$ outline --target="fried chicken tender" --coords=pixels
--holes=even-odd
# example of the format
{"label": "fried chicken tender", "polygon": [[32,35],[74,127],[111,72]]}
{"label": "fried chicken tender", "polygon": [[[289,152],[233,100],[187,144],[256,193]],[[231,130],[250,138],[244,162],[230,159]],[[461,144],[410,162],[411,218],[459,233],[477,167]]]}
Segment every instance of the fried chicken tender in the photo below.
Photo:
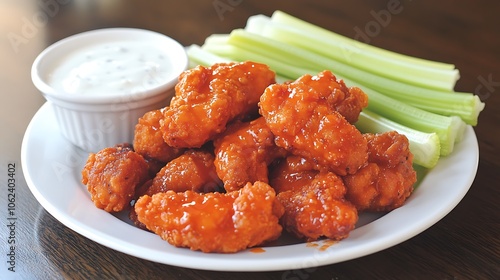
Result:
{"label": "fried chicken tender", "polygon": [[222,188],[222,183],[217,175],[214,163],[214,156],[209,152],[202,150],[187,150],[185,153],[166,164],[157,174],[152,181],[151,185],[145,193],[149,195],[170,190],[177,192],[181,192],[189,190],[202,193],[213,192]]}
{"label": "fried chicken tender", "polygon": [[268,184],[256,181],[253,185],[249,183],[238,191],[226,193],[210,193],[202,194],[191,191],[179,193],[169,191],[151,196],[146,195],[141,197],[134,206],[139,220],[149,229],[174,246],[185,247],[206,252],[232,253],[276,239],[280,236],[282,228],[279,224],[279,219],[283,213],[283,207],[275,198],[275,192]]}
{"label": "fried chicken tender", "polygon": [[199,66],[182,73],[176,86],[176,94],[173,98],[169,107],[164,110],[164,117],[161,121],[161,128],[165,142],[171,146],[181,148],[198,148],[225,130],[227,123],[235,118],[244,116],[252,111],[256,111],[259,99],[265,88],[269,85],[275,83],[275,73],[269,69],[267,65],[250,62],[243,62],[241,63],[221,63],[208,67]]}
{"label": "fried chicken tender", "polygon": [[407,138],[403,135],[396,132],[388,132],[380,134],[365,134],[368,144],[369,159],[367,165],[363,167],[354,174],[346,176],[343,179],[347,189],[346,198],[355,205],[359,211],[388,211],[401,207],[413,191],[413,186],[416,181],[416,173],[412,166],[413,156],[409,149],[409,143]]}
{"label": "fried chicken tender", "polygon": [[[329,71],[324,71],[315,76],[305,75],[293,82],[286,84],[275,84],[267,87],[260,101],[260,111],[274,135],[276,144],[284,148],[293,154],[310,159],[340,175],[353,174],[367,161],[367,143],[361,133],[348,120],[352,121],[356,119],[362,107],[366,105],[366,96],[361,90],[353,88],[348,89],[342,81],[336,80],[335,76]],[[342,104],[345,99],[346,104]],[[347,115],[347,119],[342,114]]]}
{"label": "fried chicken tender", "polygon": [[135,128],[133,144],[135,151],[147,159],[152,159],[164,163],[166,163],[182,154],[182,149],[173,148],[166,143],[163,138],[163,134],[160,128],[160,120],[163,119],[163,108],[158,110],[153,110],[146,113],[139,119]]}
{"label": "fried chicken tender", "polygon": [[246,183],[260,181],[268,183],[268,165],[275,159],[286,154],[285,150],[276,146],[274,142],[274,136],[266,124],[264,119],[261,117],[253,121],[244,123],[242,122],[237,122],[231,125],[221,136],[214,140],[215,164],[217,173],[224,183],[224,188],[228,191],[233,191],[243,187]]}
{"label": "fried chicken tender", "polygon": [[[223,190],[223,184],[217,175],[214,163],[214,155],[208,151],[195,149],[188,149],[183,154],[167,163],[156,175],[153,179],[148,181],[136,190],[137,199],[143,195],[147,195],[151,196],[157,193],[166,192],[170,190],[176,192],[183,192],[188,190],[199,193],[203,193],[214,192]],[[139,228],[147,230],[146,226],[138,220],[134,207],[132,207],[129,214],[129,219]]]}
{"label": "fried chicken tender", "polygon": [[96,153],[91,153],[82,171],[82,183],[86,185],[92,200],[97,207],[109,212],[118,212],[129,207],[131,202],[134,197],[136,188],[148,179],[148,165],[142,156],[133,151],[131,145],[118,145],[118,146],[106,148]]}
{"label": "fried chicken tender", "polygon": [[332,172],[320,172],[309,182],[302,185],[297,185],[292,189],[278,193],[277,198],[283,205],[285,209],[281,222],[284,228],[299,238],[309,241],[313,241],[322,237],[326,237],[335,240],[340,240],[348,237],[349,233],[353,230],[358,219],[358,213],[355,207],[349,202],[344,197],[346,190],[341,178]]}

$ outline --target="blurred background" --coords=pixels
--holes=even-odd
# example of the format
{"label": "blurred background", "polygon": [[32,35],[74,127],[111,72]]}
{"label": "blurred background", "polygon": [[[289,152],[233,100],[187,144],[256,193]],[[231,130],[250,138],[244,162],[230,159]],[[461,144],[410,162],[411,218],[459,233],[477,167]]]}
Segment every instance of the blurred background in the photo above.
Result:
{"label": "blurred background", "polygon": [[[236,28],[244,27],[248,17],[257,14],[270,15],[278,9],[343,35],[377,46],[413,56],[456,64],[462,78],[457,82],[456,90],[476,93],[487,104],[475,133],[480,140],[481,166],[491,169],[479,173],[476,182],[481,188],[473,188],[455,210],[430,231],[425,232],[407,242],[377,254],[325,268],[314,268],[302,275],[296,274],[294,279],[306,279],[315,275],[333,275],[329,279],[346,279],[362,275],[371,275],[376,278],[377,274],[389,270],[400,276],[415,273],[426,274],[419,265],[419,261],[426,267],[432,267],[434,272],[443,270],[442,279],[451,279],[458,275],[466,275],[471,263],[480,262],[478,266],[492,270],[484,274],[500,273],[489,256],[495,251],[498,256],[498,244],[476,243],[496,239],[498,214],[484,211],[472,205],[491,205],[490,195],[498,197],[498,192],[491,191],[496,184],[493,170],[500,160],[497,150],[499,140],[497,136],[491,136],[493,128],[500,124],[500,114],[496,113],[500,88],[500,39],[500,1],[417,0],[291,1],[222,0],[198,1],[105,0],[0,0],[0,58],[1,64],[0,77],[0,123],[0,174],[4,174],[8,162],[18,164],[18,207],[38,210],[21,215],[18,238],[20,242],[19,268],[25,279],[65,278],[65,272],[93,268],[86,276],[118,277],[124,267],[132,267],[138,271],[138,275],[148,275],[149,270],[164,271],[163,278],[186,279],[190,276],[197,279],[233,277],[237,274],[208,272],[169,267],[131,257],[96,244],[65,227],[39,206],[24,182],[20,166],[20,146],[26,127],[36,111],[45,102],[31,82],[30,71],[33,60],[47,46],[65,37],[88,30],[111,27],[133,27],[154,30],[174,38],[184,45],[203,44],[205,37],[215,33],[227,33]],[[86,256],[87,263],[74,263],[70,257],[76,254]],[[426,262],[425,255],[441,253],[437,262]],[[242,274],[237,275],[240,279],[251,279],[252,275],[264,278],[264,274]],[[381,268],[372,274],[363,267],[368,264]],[[455,245],[454,240],[460,240],[464,235],[471,243]],[[265,275],[271,278],[284,278],[285,274],[278,272]],[[476,228],[480,226],[486,227],[478,241]],[[2,229],[0,233],[1,242],[5,241],[6,231]],[[110,262],[116,255],[120,255],[120,263]],[[62,239],[71,243],[66,245],[52,241]],[[5,192],[1,192],[0,206],[5,199]],[[106,256],[103,264],[96,256]],[[2,207],[0,215],[7,215]]]}

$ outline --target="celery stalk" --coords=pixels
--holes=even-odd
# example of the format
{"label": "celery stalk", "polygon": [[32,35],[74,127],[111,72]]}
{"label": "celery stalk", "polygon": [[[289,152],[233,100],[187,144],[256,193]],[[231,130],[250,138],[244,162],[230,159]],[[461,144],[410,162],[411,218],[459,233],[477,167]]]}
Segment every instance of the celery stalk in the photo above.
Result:
{"label": "celery stalk", "polygon": [[307,33],[300,30],[277,24],[270,23],[261,34],[265,37],[303,48],[334,60],[341,63],[349,65],[357,69],[401,82],[415,85],[420,87],[429,88],[446,91],[451,91],[455,85],[459,75],[456,69],[450,70],[446,70],[420,66],[421,65],[410,64],[403,61],[385,58],[371,52],[363,51],[351,47],[338,41],[327,40],[313,33]]}
{"label": "celery stalk", "polygon": [[214,53],[207,52],[202,50],[200,46],[194,44],[189,46],[186,49],[190,62],[190,66],[193,67],[197,65],[206,65],[204,66],[212,65],[216,63],[227,62],[231,61],[231,60],[212,54]]}
{"label": "celery stalk", "polygon": [[383,88],[377,85],[367,86],[379,91],[386,95],[403,102],[424,110],[438,114],[449,116],[459,116],[464,122],[473,126],[477,125],[479,114],[483,110],[485,105],[478,96],[471,93],[459,92],[449,93],[430,91],[420,88],[414,88],[410,86],[404,86],[397,89],[393,88]]}
{"label": "celery stalk", "polygon": [[[413,129],[428,133],[436,133],[440,140],[441,149],[440,154],[444,156],[449,155],[453,150],[457,138],[463,130],[462,127],[466,125],[459,117],[453,116],[445,116],[436,114],[417,108],[384,95],[374,90],[367,88],[363,88],[363,91],[369,96],[368,109],[386,118]],[[345,83],[351,86],[360,86],[356,83],[344,78]]]}
{"label": "celery stalk", "polygon": [[229,38],[230,35],[228,34],[212,34],[205,39],[204,45],[210,44],[221,45],[227,44],[227,42]]}
{"label": "celery stalk", "polygon": [[[201,49],[209,53],[222,57],[231,61],[251,61],[258,62],[263,61],[266,59],[258,54],[246,51],[246,50],[230,45],[204,44]],[[276,72],[276,81],[280,83],[288,80],[295,79],[292,77],[297,77],[293,74],[299,72],[292,66],[287,65],[279,61],[272,61],[268,66]]]}
{"label": "celery stalk", "polygon": [[370,52],[389,60],[403,61],[413,65],[417,65],[434,68],[452,70],[456,67],[452,64],[437,62],[409,56],[377,47],[364,43],[355,40],[338,34],[287,14],[281,11],[275,11],[271,17],[272,22],[283,24],[303,31],[304,33],[317,34],[319,38],[323,38],[329,41],[338,41],[344,43],[347,48],[352,47],[355,51],[357,50],[365,52]]}
{"label": "celery stalk", "polygon": [[414,156],[413,162],[418,165],[428,168],[434,167],[437,163],[440,157],[440,143],[439,138],[436,133],[426,133],[416,130],[407,127],[383,117],[368,110],[364,109],[361,113],[358,120],[355,125],[362,133],[381,133],[389,131],[396,131],[404,135],[408,138],[410,145],[410,150]]}
{"label": "celery stalk", "polygon": [[241,49],[262,55],[272,55],[275,59],[296,67],[301,67],[316,70],[316,72],[326,69],[330,70],[337,75],[356,82],[362,88],[371,88],[400,101],[404,101],[416,107],[447,116],[460,116],[467,124],[476,125],[478,116],[484,105],[477,96],[467,93],[456,93],[452,94],[430,89],[415,86],[372,74],[322,56],[305,49],[268,38],[240,29],[232,31],[227,41],[228,44],[240,47]]}
{"label": "celery stalk", "polygon": [[[240,60],[232,58],[227,54],[232,53],[236,52],[226,50],[224,53],[227,55],[225,57],[217,55],[217,52],[212,52],[206,49],[206,47],[201,47],[198,45],[194,44],[187,47],[186,49],[190,62],[190,67],[193,67],[197,65],[210,66],[216,63],[247,60],[258,61],[258,59],[254,60],[247,58]],[[282,76],[277,74],[276,77],[276,81],[280,83],[290,80],[290,78]],[[225,49],[221,47],[222,48],[218,48],[219,51]],[[274,67],[268,66],[272,69]]]}

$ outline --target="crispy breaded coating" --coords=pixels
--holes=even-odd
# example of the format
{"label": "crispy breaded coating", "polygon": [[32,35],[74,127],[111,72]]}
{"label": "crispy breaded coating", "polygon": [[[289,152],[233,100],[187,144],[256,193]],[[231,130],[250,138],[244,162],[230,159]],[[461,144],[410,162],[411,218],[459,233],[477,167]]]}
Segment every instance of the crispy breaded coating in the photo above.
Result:
{"label": "crispy breaded coating", "polygon": [[335,240],[345,239],[354,228],[358,218],[358,214],[356,208],[344,198],[345,192],[345,187],[340,177],[331,172],[320,172],[315,176],[313,180],[303,185],[278,193],[277,198],[283,205],[285,209],[285,213],[282,218],[281,222],[284,228],[299,238],[309,241],[313,241],[322,237],[326,237]]}
{"label": "crispy breaded coating", "polygon": [[[293,82],[286,84],[277,84],[269,86],[261,97],[260,104],[260,112],[266,120],[267,124],[275,136],[275,141],[277,145],[284,148],[293,154],[310,159],[340,175],[353,174],[367,161],[367,143],[361,133],[339,112],[338,108],[351,119],[359,114],[362,106],[342,106],[342,100],[349,98],[353,99],[357,96],[364,96],[359,89],[347,89],[342,81],[337,81],[331,72],[325,71],[315,76],[305,75]],[[355,102],[350,99],[349,104],[366,104],[361,100]],[[352,112],[347,109],[353,107]]]}
{"label": "crispy breaded coating", "polygon": [[242,187],[248,182],[252,183],[258,181],[268,183],[268,165],[275,159],[286,154],[285,150],[276,146],[274,142],[274,136],[266,124],[265,120],[261,117],[251,122],[237,122],[231,125],[221,136],[214,140],[215,164],[217,173],[224,183],[224,188],[228,191],[232,191],[237,190]]}
{"label": "crispy breaded coating", "polygon": [[302,187],[303,185],[310,184],[315,177],[320,171],[321,167],[311,161],[299,156],[290,155],[277,161],[270,167],[270,185],[274,188],[277,193]]}
{"label": "crispy breaded coating", "polygon": [[82,183],[86,185],[92,200],[97,207],[109,212],[117,212],[128,208],[131,202],[134,197],[136,188],[148,179],[148,165],[142,156],[133,151],[131,146],[126,146],[120,145],[106,148],[98,152],[90,154],[82,171]]}
{"label": "crispy breaded coating", "polygon": [[165,109],[163,118],[161,122],[163,138],[170,146],[182,148],[197,148],[224,131],[228,122],[238,117],[242,117],[251,112],[257,110],[257,104],[261,95],[266,87],[275,82],[275,73],[265,65],[251,62],[243,62],[241,63],[221,63],[208,67],[199,66],[182,73],[176,86],[176,94],[172,100],[170,106]]}
{"label": "crispy breaded coating", "polygon": [[212,192],[222,189],[222,183],[217,175],[214,163],[214,156],[209,152],[202,150],[187,150],[185,153],[166,164],[157,174],[152,181],[151,185],[146,192],[146,194],[151,195],[160,192],[165,192],[169,190],[172,190],[176,192],[182,192],[188,190],[201,193]]}
{"label": "crispy breaded coating", "polygon": [[146,195],[141,197],[134,206],[139,220],[149,229],[174,246],[184,247],[205,252],[232,253],[276,239],[280,236],[282,228],[279,224],[279,219],[283,213],[283,207],[275,198],[275,192],[267,183],[257,182],[253,184],[249,183],[238,191],[226,193],[210,193],[202,194],[191,191],[179,193],[169,191],[151,196]]}
{"label": "crispy breaded coating", "polygon": [[366,134],[364,135],[368,142],[368,147],[369,155],[368,164],[353,174],[344,177],[343,179],[347,188],[346,198],[356,206],[359,211],[389,211],[402,206],[413,191],[413,186],[416,181],[416,173],[412,166],[413,156],[409,149],[409,143],[407,138],[403,135],[396,132],[388,132],[380,134]]}
{"label": "crispy breaded coating", "polygon": [[163,134],[160,129],[160,120],[163,119],[163,108],[158,110],[153,110],[146,113],[139,119],[135,127],[133,145],[135,151],[147,159],[152,159],[159,162],[166,163],[180,155],[182,153],[182,149],[173,148],[166,143],[163,138]]}
{"label": "crispy breaded coating", "polygon": [[[339,80],[337,85],[343,89],[339,91],[334,89],[335,95],[343,95],[345,96],[336,102],[332,102],[332,106],[343,116],[345,117],[347,121],[353,124],[357,121],[360,113],[362,109],[368,106],[368,97],[360,88],[356,87],[347,88],[343,81]],[[326,76],[333,82],[335,76],[330,72],[324,72],[320,74]]]}

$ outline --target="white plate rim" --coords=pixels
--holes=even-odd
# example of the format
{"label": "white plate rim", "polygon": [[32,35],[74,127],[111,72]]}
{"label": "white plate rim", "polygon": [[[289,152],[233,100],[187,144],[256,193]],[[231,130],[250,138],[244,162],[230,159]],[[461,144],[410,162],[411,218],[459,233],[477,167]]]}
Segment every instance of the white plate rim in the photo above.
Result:
{"label": "white plate rim", "polygon": [[[308,243],[281,246],[263,247],[266,252],[258,253],[248,250],[233,254],[209,254],[171,246],[156,235],[136,228],[95,207],[90,200],[85,188],[79,181],[78,176],[82,166],[81,159],[83,152],[72,145],[62,137],[58,130],[50,103],[46,102],[33,117],[25,132],[21,149],[21,164],[28,187],[41,205],[55,218],[72,230],[102,245],[132,256],[164,264],[188,268],[217,271],[267,271],[303,269],[337,263],[365,256],[389,248],[405,241],[426,230],[447,215],[463,198],[471,187],[477,171],[479,159],[479,150],[476,136],[472,127],[468,126],[463,140],[456,144],[455,151],[449,156],[441,159],[435,168],[428,172],[406,204],[376,220],[353,230],[349,237],[323,250],[318,249],[324,241],[318,241],[315,247]],[[63,158],[67,161],[61,165]]]}

